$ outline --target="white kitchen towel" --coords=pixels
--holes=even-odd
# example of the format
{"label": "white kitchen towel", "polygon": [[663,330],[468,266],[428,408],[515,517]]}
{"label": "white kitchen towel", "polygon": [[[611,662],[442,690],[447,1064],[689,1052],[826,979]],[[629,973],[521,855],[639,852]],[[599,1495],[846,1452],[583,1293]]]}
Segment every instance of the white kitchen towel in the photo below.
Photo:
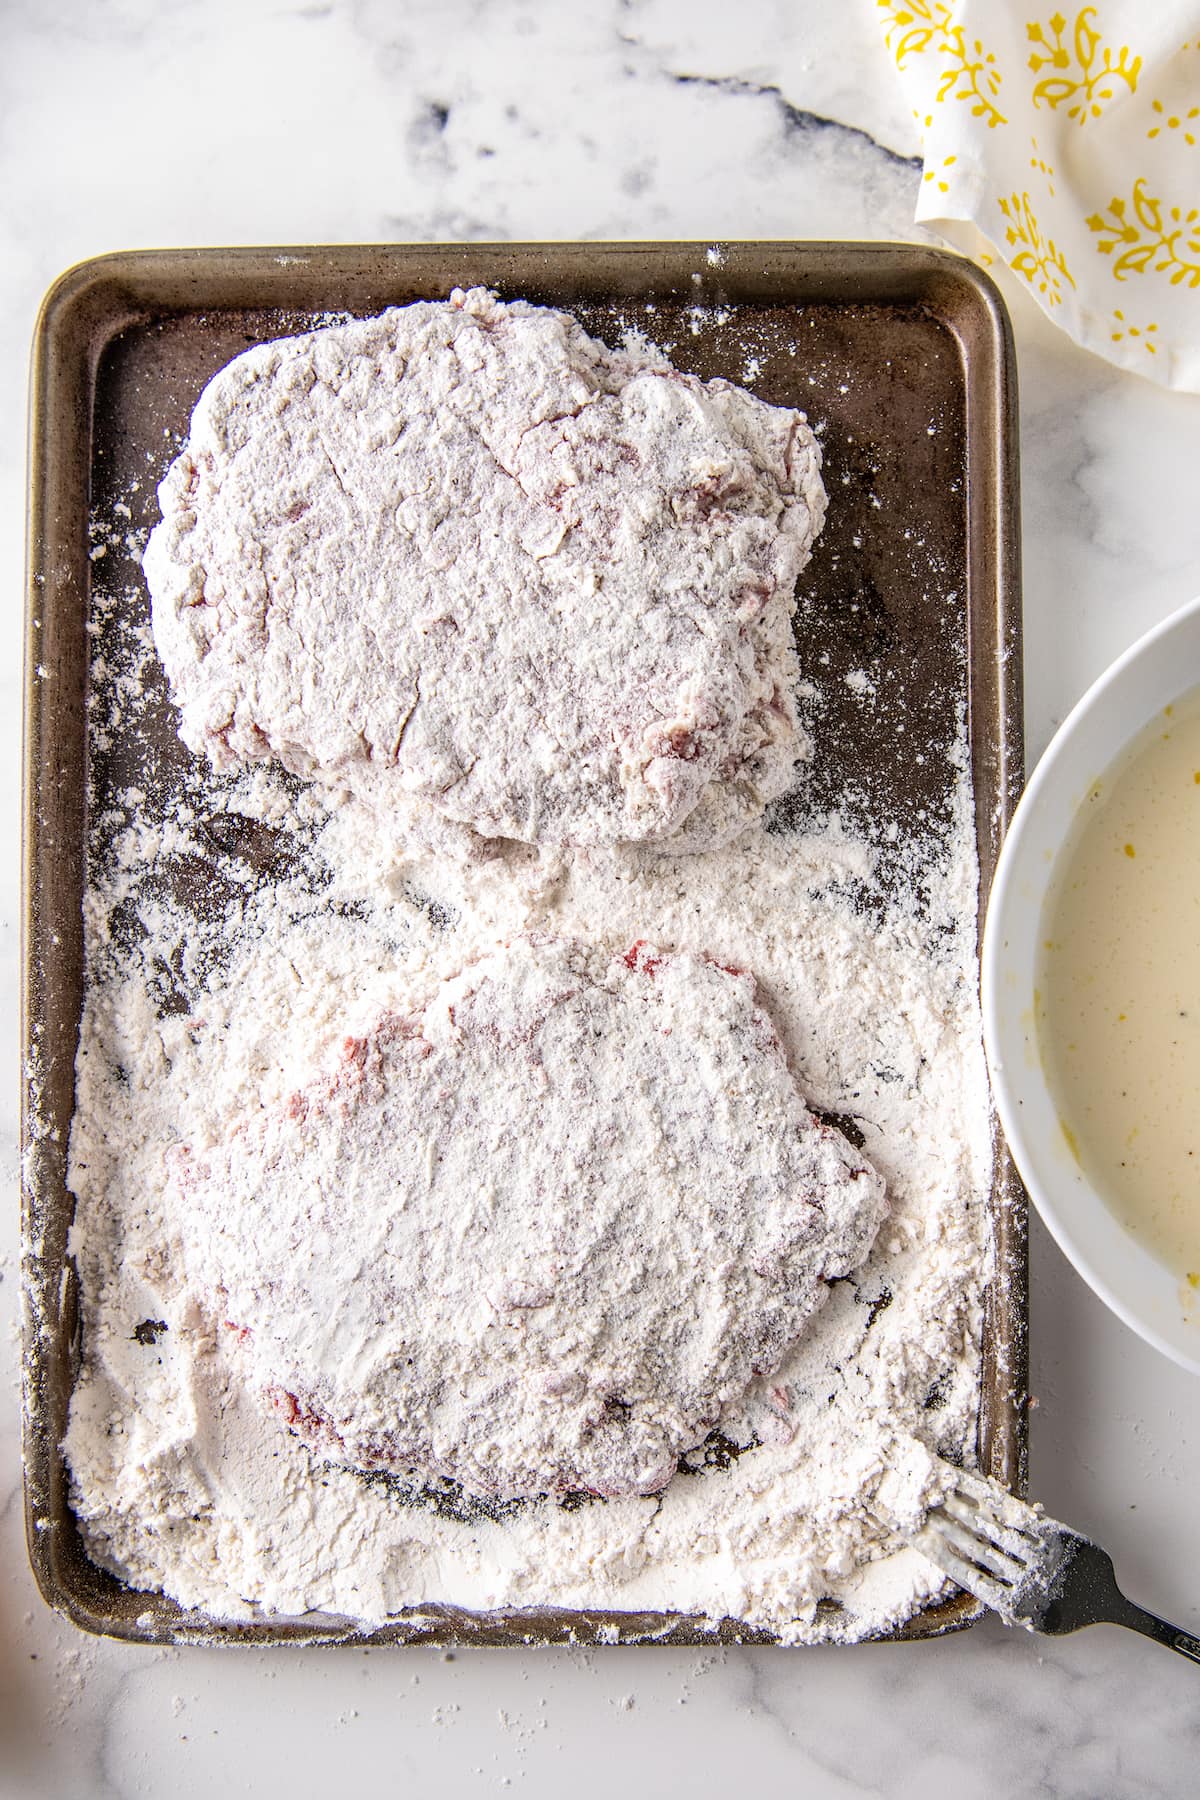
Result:
{"label": "white kitchen towel", "polygon": [[1022,279],[1045,312],[1082,346],[1168,386],[1200,392],[1200,0],[1107,0],[1067,12],[1044,9],[1029,0],[876,0],[880,24],[923,135],[924,170],[917,220],[937,224],[949,239],[985,263],[998,253]]}

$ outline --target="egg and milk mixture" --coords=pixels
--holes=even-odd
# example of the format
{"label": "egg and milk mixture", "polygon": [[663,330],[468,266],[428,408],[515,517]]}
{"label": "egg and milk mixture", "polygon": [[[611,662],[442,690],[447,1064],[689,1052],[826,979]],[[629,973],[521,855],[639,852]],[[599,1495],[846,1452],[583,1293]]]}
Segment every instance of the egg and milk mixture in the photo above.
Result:
{"label": "egg and milk mixture", "polygon": [[1090,791],[1062,851],[1044,914],[1036,1008],[1040,1048],[1069,1147],[1121,1223],[1182,1279],[1200,1287],[1200,693],[1199,688],[1157,715]]}

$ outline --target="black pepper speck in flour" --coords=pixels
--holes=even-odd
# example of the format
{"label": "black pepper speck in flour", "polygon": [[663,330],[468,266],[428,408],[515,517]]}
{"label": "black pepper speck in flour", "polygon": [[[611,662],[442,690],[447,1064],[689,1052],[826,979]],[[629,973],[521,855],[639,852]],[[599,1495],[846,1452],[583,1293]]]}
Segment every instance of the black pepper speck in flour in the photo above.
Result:
{"label": "black pepper speck in flour", "polygon": [[[363,805],[332,801],[268,766],[224,777],[163,747],[167,711],[139,588],[119,586],[98,563],[92,698],[92,832],[86,914],[88,974],[70,1155],[86,1346],[67,1439],[74,1505],[93,1556],[124,1579],[226,1620],[316,1611],[373,1623],[437,1600],[480,1609],[540,1605],[737,1618],[790,1642],[856,1638],[888,1628],[941,1589],[935,1570],[884,1530],[878,1515],[915,1519],[939,1482],[929,1452],[971,1457],[976,1429],[983,1287],[989,1271],[990,1132],[975,989],[976,872],[971,791],[961,719],[946,811],[899,827],[861,794],[815,816],[800,794],[736,843],[701,857],[604,850],[517,864],[449,862],[389,836]],[[567,1505],[546,1498],[491,1505],[440,1484],[429,1491],[340,1468],[267,1415],[245,1386],[238,1342],[189,1281],[179,1196],[163,1173],[178,1146],[219,1148],[249,1107],[282,1107],[344,1039],[522,933],[580,940],[619,954],[639,938],[750,971],[804,1094],[849,1134],[887,1181],[890,1210],[867,1263],[842,1281],[777,1371],[724,1412],[717,1441],[689,1455],[662,1494]],[[821,671],[806,667],[808,709],[819,732]],[[96,541],[120,549],[128,522],[99,520]],[[878,703],[867,678],[844,684],[863,709]],[[338,1310],[313,1266],[315,1303]]]}

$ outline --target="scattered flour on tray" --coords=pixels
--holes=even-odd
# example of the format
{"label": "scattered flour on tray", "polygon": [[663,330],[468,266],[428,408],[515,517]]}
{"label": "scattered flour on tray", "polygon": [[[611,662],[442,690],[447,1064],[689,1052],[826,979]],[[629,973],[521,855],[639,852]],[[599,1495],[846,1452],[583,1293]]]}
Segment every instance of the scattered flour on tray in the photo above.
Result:
{"label": "scattered flour on tray", "polygon": [[[855,1640],[895,1626],[943,1589],[939,1575],[899,1537],[940,1493],[937,1455],[971,1461],[977,1433],[984,1292],[991,1273],[991,1134],[976,992],[977,862],[965,723],[960,719],[945,816],[924,813],[916,836],[847,791],[837,812],[806,814],[788,801],[736,843],[706,855],[666,857],[627,847],[466,864],[386,836],[376,816],[264,766],[230,777],[184,761],[165,699],[141,589],[94,590],[91,837],[85,911],[87,978],[70,1157],[84,1352],[66,1442],[74,1508],[92,1556],[136,1589],[162,1589],[205,1621],[320,1615],[354,1628],[415,1618],[428,1606],[692,1615],[711,1626],[727,1618],[790,1642]],[[733,1405],[660,1494],[609,1499],[474,1500],[449,1483],[417,1489],[391,1473],[359,1474],[326,1462],[248,1394],[234,1336],[206,1314],[182,1273],[180,1215],[164,1171],[177,1146],[221,1145],[249,1107],[282,1105],[348,1037],[521,932],[578,939],[620,955],[639,939],[750,970],[805,1098],[857,1144],[886,1181],[890,1210],[867,1262],[840,1281],[782,1366]],[[338,1312],[318,1258],[307,1271],[315,1305]],[[847,683],[862,706],[875,702],[866,672]],[[821,690],[805,679],[798,698],[818,713]]]}
{"label": "scattered flour on tray", "polygon": [[[805,833],[762,831],[706,859],[578,858],[536,882],[504,871],[401,863],[353,805],[324,816],[313,796],[262,770],[214,785],[206,804],[235,848],[216,854],[229,898],[207,913],[170,896],[173,873],[215,853],[198,804],[183,802],[175,825],[137,820],[137,795],[93,867],[86,912],[89,982],[80,1049],[70,1177],[79,1204],[71,1241],[82,1279],[85,1355],[67,1438],[74,1504],[93,1556],[126,1580],[224,1620],[318,1612],[374,1624],[446,1600],[475,1610],[538,1605],[735,1618],[791,1641],[856,1639],[903,1619],[940,1588],[931,1566],[884,1531],[876,1512],[915,1518],[936,1489],[935,1469],[915,1445],[970,1458],[976,1426],[983,1283],[988,1270],[989,1123],[974,982],[975,867],[969,777],[960,771],[954,817],[907,849],[908,881],[884,873],[885,855],[832,816]],[[201,1315],[169,1252],[181,1223],[168,1212],[163,1160],[173,1144],[223,1141],[248,1098],[282,1102],[328,1048],[377,1019],[423,969],[437,977],[517,931],[532,927],[623,948],[641,937],[751,967],[809,1102],[844,1121],[888,1182],[891,1212],[868,1263],[841,1283],[781,1369],[749,1394],[659,1496],[580,1504],[544,1500],[492,1506],[322,1464],[243,1393],[231,1348]],[[291,840],[292,871],[261,882],[243,852],[252,831]]]}

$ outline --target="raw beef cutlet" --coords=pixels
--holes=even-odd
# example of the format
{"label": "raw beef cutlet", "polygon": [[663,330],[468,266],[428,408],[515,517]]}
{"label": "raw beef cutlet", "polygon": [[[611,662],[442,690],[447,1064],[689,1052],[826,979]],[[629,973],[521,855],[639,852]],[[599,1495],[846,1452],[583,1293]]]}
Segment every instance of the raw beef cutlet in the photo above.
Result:
{"label": "raw beef cutlet", "polygon": [[185,1222],[184,1265],[203,1309],[221,1325],[244,1376],[321,1455],[350,1466],[456,1480],[472,1495],[507,1498],[586,1489],[605,1496],[656,1492],[755,1374],[773,1372],[837,1278],[866,1258],[886,1207],[880,1178],[842,1137],[807,1111],[750,977],[691,954],[662,954],[641,945],[619,958],[569,941],[520,939],[465,970],[407,1016],[389,1014],[278,1110],[257,1113],[215,1149],[174,1151],[169,1176]]}
{"label": "raw beef cutlet", "polygon": [[549,846],[640,842],[693,851],[726,842],[786,788],[808,747],[795,712],[794,585],[825,515],[819,448],[801,413],[768,405],[723,381],[683,375],[647,346],[609,351],[567,315],[474,290],[250,349],[217,374],[199,397],[187,443],[158,490],[163,517],[144,553],[157,645],[182,715],[181,736],[220,768],[275,757],[292,771],[357,793],[402,817],[415,799],[471,833]]}

